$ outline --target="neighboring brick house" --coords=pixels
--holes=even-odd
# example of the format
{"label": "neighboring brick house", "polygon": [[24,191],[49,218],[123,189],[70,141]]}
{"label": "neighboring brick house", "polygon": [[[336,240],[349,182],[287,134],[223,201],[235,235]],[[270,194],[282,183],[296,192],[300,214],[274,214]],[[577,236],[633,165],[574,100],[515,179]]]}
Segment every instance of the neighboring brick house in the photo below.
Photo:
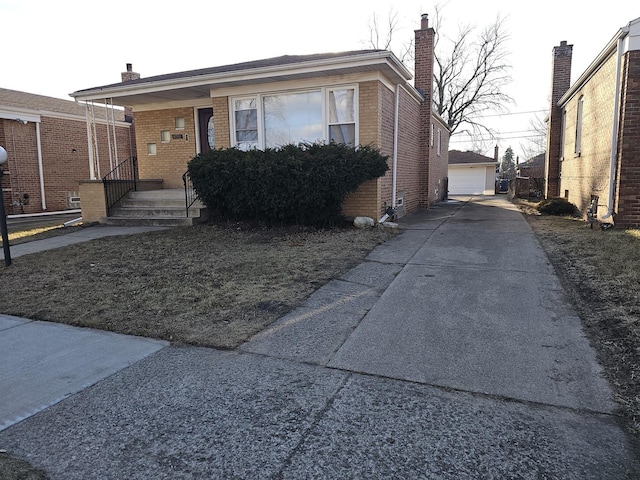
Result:
{"label": "neighboring brick house", "polygon": [[465,152],[454,150],[449,151],[448,168],[448,189],[450,195],[494,195],[496,186],[496,170],[499,164],[498,157],[498,147],[496,146],[494,152],[494,158],[489,157],[470,151]]}
{"label": "neighboring brick house", "polygon": [[[4,171],[2,186],[6,214],[40,213],[80,208],[78,181],[89,178],[91,169],[88,160],[87,112],[84,105],[71,101],[0,88],[0,145],[7,150],[8,160],[2,167]],[[107,121],[103,120],[110,109],[96,107],[94,111],[98,147],[104,155],[96,159],[94,171],[106,174],[115,160],[114,154],[109,158],[109,140],[113,143],[111,152],[115,154],[114,132],[120,159],[131,156],[134,150],[131,124],[124,122],[123,110],[113,110],[113,117],[110,121],[110,134],[107,140]]]}
{"label": "neighboring brick house", "polygon": [[[343,212],[348,216],[366,215],[378,220],[388,207],[397,207],[399,215],[431,205],[445,197],[449,132],[445,122],[433,111],[432,94],[434,32],[424,14],[420,29],[415,31],[415,85],[410,85],[411,73],[390,51],[370,50],[295,56],[285,56],[212,68],[141,78],[128,67],[131,78],[121,83],[77,91],[71,96],[82,102],[103,102],[106,97],[116,105],[131,105],[135,124],[140,179],[162,179],[164,189],[183,188],[182,176],[191,158],[212,148],[262,148],[304,141],[334,141],[357,145],[374,145],[389,157],[389,172],[382,178],[368,182],[346,200]],[[106,208],[84,212],[89,220],[101,220]],[[85,188],[98,188],[89,184]]]}
{"label": "neighboring brick house", "polygon": [[548,122],[546,168],[545,174],[547,181],[546,198],[561,196],[576,204],[584,215],[593,203],[598,218],[623,227],[640,227],[640,17],[619,30],[607,45],[574,84],[570,85],[572,46],[564,41],[553,49],[552,86],[550,112]]}

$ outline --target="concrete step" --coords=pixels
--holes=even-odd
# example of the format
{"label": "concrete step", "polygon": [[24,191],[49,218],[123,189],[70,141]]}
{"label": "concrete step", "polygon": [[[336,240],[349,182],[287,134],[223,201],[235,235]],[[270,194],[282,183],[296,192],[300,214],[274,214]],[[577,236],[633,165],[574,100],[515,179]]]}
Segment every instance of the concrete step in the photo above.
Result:
{"label": "concrete step", "polygon": [[[167,205],[155,206],[139,206],[123,206],[114,208],[112,212],[112,216],[134,218],[147,218],[162,217],[173,218],[186,217],[186,211],[184,206],[179,206],[175,207]],[[189,209],[189,217],[199,217],[201,209],[193,207]]]}
{"label": "concrete step", "polygon": [[184,189],[163,189],[165,190],[141,191],[130,192],[121,202],[119,206],[114,208],[110,217],[106,218],[103,224],[116,225],[171,226],[192,225],[205,221],[207,217],[206,207],[200,201],[196,201],[189,211],[189,217],[186,216]]}
{"label": "concrete step", "polygon": [[103,223],[107,225],[124,226],[164,226],[168,227],[191,226],[199,222],[194,222],[195,219],[191,217],[184,217],[180,218],[174,217],[169,218],[163,217],[144,218],[134,217],[116,217],[112,216],[106,218]]}

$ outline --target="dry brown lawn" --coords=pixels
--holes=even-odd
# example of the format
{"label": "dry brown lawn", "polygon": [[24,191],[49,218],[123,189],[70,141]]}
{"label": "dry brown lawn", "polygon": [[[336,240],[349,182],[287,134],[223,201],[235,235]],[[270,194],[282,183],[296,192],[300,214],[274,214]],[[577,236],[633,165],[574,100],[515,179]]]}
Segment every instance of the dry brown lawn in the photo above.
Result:
{"label": "dry brown lawn", "polygon": [[177,343],[223,348],[235,347],[276,319],[299,305],[315,289],[359,263],[373,248],[393,234],[377,229],[366,231],[353,228],[323,230],[296,228],[263,229],[236,223],[223,226],[206,225],[118,237],[110,237],[14,259],[10,268],[0,267],[0,282],[4,286],[0,302],[0,312],[32,319],[50,321],[164,339]]}
{"label": "dry brown lawn", "polygon": [[563,286],[581,317],[588,337],[613,387],[616,398],[623,408],[627,429],[640,436],[640,230],[611,229],[606,231],[593,229],[583,220],[569,217],[540,216],[528,214],[527,218],[560,278]]}

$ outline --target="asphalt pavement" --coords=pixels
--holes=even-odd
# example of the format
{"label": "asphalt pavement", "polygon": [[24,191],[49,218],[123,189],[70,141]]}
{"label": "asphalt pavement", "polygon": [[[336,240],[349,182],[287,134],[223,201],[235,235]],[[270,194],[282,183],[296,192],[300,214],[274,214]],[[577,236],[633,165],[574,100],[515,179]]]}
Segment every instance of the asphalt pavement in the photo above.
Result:
{"label": "asphalt pavement", "polygon": [[0,401],[14,404],[12,421],[0,408],[0,449],[46,470],[52,479],[271,478],[604,479],[640,478],[637,444],[621,429],[617,406],[575,312],[567,301],[554,271],[524,218],[505,197],[476,197],[447,202],[400,220],[401,234],[376,248],[362,264],[317,290],[306,302],[237,349],[228,351],[184,346],[69,327],[0,316]]}

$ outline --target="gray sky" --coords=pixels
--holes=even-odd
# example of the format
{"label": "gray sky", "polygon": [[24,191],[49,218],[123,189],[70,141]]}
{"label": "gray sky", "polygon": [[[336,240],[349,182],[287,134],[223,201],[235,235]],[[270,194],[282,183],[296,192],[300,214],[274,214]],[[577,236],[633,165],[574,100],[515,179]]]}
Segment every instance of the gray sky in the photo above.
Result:
{"label": "gray sky", "polygon": [[[107,2],[68,0],[0,0],[0,19],[4,42],[0,79],[1,87],[67,99],[69,93],[81,89],[118,82],[127,62],[143,77],[272,57],[287,54],[306,54],[367,48],[370,18],[375,12],[381,20],[387,19],[392,2],[375,0],[364,2],[325,0],[321,2],[292,2],[288,0],[226,2],[183,0],[174,3],[133,0],[111,0]],[[619,30],[640,15],[640,4],[631,0],[618,0],[609,8],[593,9],[586,2],[573,0],[525,2],[501,0],[450,0],[442,3],[444,16],[443,34],[455,35],[459,24],[476,24],[479,28],[493,22],[500,14],[510,35],[509,46],[513,80],[506,92],[516,100],[508,115],[487,117],[486,122],[499,132],[496,139],[487,143],[487,154],[492,156],[494,143],[499,144],[501,153],[510,145],[519,156],[534,113],[548,108],[552,48],[563,40],[574,45],[572,78],[577,78]],[[392,3],[399,21],[396,40],[411,39],[423,13],[434,15],[433,3],[401,0]],[[460,137],[451,147],[464,150],[473,146]]]}

